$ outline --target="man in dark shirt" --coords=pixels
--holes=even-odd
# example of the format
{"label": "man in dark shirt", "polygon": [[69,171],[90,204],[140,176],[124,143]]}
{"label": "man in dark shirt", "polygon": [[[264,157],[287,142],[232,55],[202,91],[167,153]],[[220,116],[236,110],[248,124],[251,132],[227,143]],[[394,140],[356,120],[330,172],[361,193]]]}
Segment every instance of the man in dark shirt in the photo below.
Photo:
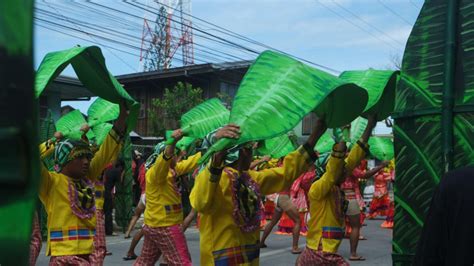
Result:
{"label": "man in dark shirt", "polygon": [[123,160],[118,159],[113,166],[106,170],[104,174],[105,179],[104,188],[105,186],[104,199],[104,203],[105,225],[105,231],[107,236],[113,235],[113,221],[112,216],[113,204],[113,200],[112,191],[114,187],[118,182],[122,182],[122,178],[125,165]]}
{"label": "man in dark shirt", "polygon": [[474,189],[474,167],[465,167],[450,172],[443,178],[434,193],[429,211],[427,215],[415,258],[414,265],[474,265]]}

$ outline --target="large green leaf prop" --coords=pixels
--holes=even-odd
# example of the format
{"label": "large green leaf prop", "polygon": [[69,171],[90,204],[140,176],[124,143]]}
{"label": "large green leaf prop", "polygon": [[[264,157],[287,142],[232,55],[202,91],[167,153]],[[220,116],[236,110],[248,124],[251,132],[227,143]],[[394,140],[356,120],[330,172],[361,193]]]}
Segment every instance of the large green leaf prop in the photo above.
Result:
{"label": "large green leaf prop", "polygon": [[190,137],[188,137],[184,136],[176,145],[177,148],[182,151],[188,151],[188,150],[195,141],[197,139]]}
{"label": "large green leaf prop", "polygon": [[118,104],[115,104],[101,98],[97,98],[91,105],[88,110],[87,115],[88,113],[88,124],[92,127],[107,122],[112,121],[117,119],[119,115],[120,108]]}
{"label": "large green leaf prop", "polygon": [[274,138],[265,140],[263,146],[258,149],[258,153],[262,155],[267,155],[273,158],[280,158],[295,150],[296,147],[295,147],[290,139],[287,134],[285,134]]}
{"label": "large green leaf prop", "polygon": [[[81,139],[82,134],[84,134],[80,130],[83,125],[87,123],[82,113],[78,110],[74,110],[61,117],[56,123],[56,129],[62,133],[64,137],[77,140]],[[91,137],[90,133],[88,131],[88,137]]]}
{"label": "large green leaf prop", "polygon": [[333,151],[332,150],[332,148],[335,143],[332,137],[331,138],[331,134],[328,129],[322,136],[321,136],[316,145],[315,148],[316,151],[321,154],[329,152]]}
{"label": "large green leaf prop", "polygon": [[224,125],[228,122],[230,113],[225,107],[220,100],[216,98],[212,98],[196,106],[186,113],[181,117],[181,127],[184,133],[188,136],[196,138],[203,138],[207,134],[212,131]]}
{"label": "large green leaf prop", "polygon": [[351,143],[354,144],[360,139],[367,126],[368,122],[368,120],[362,117],[359,117],[352,122],[351,123],[350,135]]}
{"label": "large green leaf prop", "polygon": [[370,153],[377,159],[382,161],[386,161],[390,160],[394,158],[394,146],[392,140],[388,138],[380,137],[371,137],[369,140],[370,149]]}
{"label": "large green leaf prop", "polygon": [[85,87],[98,96],[113,103],[125,102],[130,110],[130,114],[127,121],[129,132],[135,127],[139,109],[139,104],[133,99],[130,96],[114,77],[108,71],[105,64],[105,60],[99,47],[95,46],[88,47],[76,47],[66,50],[48,53],[43,60],[40,65],[36,75],[35,86],[35,92],[37,99],[47,86],[70,64],[71,64],[79,79]]}
{"label": "large green leaf prop", "polygon": [[112,129],[113,125],[109,123],[101,123],[92,127],[92,132],[94,133],[95,137],[95,142],[97,145],[101,145],[110,131]]}
{"label": "large green leaf prop", "polygon": [[362,116],[366,117],[371,114],[376,114],[378,120],[383,120],[389,116],[393,111],[395,103],[395,91],[398,75],[398,71],[386,70],[378,70],[370,69],[363,71],[345,71],[338,77],[347,82],[352,82],[366,89],[368,93],[368,102],[366,107]]}
{"label": "large green leaf prop", "polygon": [[393,128],[396,158],[395,211],[393,238],[393,252],[392,256],[394,265],[399,265],[403,262],[407,265],[417,265],[410,262],[416,250],[427,213],[432,200],[432,194],[446,170],[474,164],[474,63],[474,6],[472,1],[462,0],[442,1],[426,0],[408,39],[403,59],[400,79],[397,86]]}
{"label": "large green leaf prop", "polygon": [[224,149],[233,145],[255,140],[269,139],[280,135],[294,128],[303,117],[313,109],[318,116],[324,116],[329,127],[337,127],[348,123],[361,114],[367,103],[367,94],[365,90],[352,83],[347,83],[327,73],[310,67],[287,56],[270,51],[265,51],[257,58],[244,77],[234,99],[229,121],[240,126],[242,133],[238,140],[222,139],[210,148],[206,155],[202,157],[201,162],[207,160],[212,153]]}

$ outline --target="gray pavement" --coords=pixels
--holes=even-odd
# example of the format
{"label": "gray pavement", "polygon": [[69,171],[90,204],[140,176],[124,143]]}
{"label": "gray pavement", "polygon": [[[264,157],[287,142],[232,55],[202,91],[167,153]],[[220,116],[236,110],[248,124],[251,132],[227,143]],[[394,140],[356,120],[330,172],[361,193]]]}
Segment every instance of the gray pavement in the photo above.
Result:
{"label": "gray pavement", "polygon": [[[391,254],[391,248],[392,230],[383,229],[379,227],[383,220],[368,220],[367,226],[363,227],[362,232],[369,240],[359,241],[359,253],[367,259],[365,262],[350,262],[351,265],[392,265]],[[294,265],[297,255],[290,254],[291,240],[291,236],[284,236],[271,234],[267,241],[268,248],[261,250],[260,261],[260,265],[267,266]],[[132,265],[134,261],[123,261],[122,258],[126,253],[129,247],[130,239],[124,239],[122,233],[117,236],[113,236],[107,237],[107,247],[114,255],[106,257],[105,265]],[[186,236],[192,259],[194,265],[200,265],[199,260],[199,231],[193,227],[186,231]],[[339,253],[347,259],[349,255],[349,242],[346,238],[342,243],[339,249]],[[38,260],[37,265],[48,265],[49,257],[45,257],[45,243],[43,243],[43,249]],[[300,240],[300,247],[305,247],[305,239],[303,236]],[[141,240],[136,250],[137,255],[140,253],[142,245]]]}

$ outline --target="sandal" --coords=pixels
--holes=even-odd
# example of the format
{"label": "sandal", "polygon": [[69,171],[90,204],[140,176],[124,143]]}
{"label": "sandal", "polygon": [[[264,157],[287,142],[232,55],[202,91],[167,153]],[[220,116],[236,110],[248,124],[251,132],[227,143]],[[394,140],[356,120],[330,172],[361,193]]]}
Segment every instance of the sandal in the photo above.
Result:
{"label": "sandal", "polygon": [[361,256],[356,256],[358,257],[351,257],[350,256],[349,261],[363,261],[367,260],[365,258]]}
{"label": "sandal", "polygon": [[123,257],[124,262],[125,261],[128,261],[137,259],[138,256],[137,255],[133,255],[129,256],[129,255],[125,257]]}

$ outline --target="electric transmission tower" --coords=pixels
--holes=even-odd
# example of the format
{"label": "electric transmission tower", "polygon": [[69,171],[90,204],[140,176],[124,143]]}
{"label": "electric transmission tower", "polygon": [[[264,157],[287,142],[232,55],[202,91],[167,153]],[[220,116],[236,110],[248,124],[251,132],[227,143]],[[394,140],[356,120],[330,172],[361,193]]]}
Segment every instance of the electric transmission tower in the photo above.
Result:
{"label": "electric transmission tower", "polygon": [[[144,17],[140,58],[140,62],[143,67],[143,71],[153,71],[167,69],[172,66],[172,61],[180,61],[184,65],[190,65],[194,64],[193,38],[192,33],[192,22],[189,16],[191,9],[191,0],[159,0],[154,2],[158,5],[158,13],[153,26]],[[181,54],[177,53],[181,49]]]}

